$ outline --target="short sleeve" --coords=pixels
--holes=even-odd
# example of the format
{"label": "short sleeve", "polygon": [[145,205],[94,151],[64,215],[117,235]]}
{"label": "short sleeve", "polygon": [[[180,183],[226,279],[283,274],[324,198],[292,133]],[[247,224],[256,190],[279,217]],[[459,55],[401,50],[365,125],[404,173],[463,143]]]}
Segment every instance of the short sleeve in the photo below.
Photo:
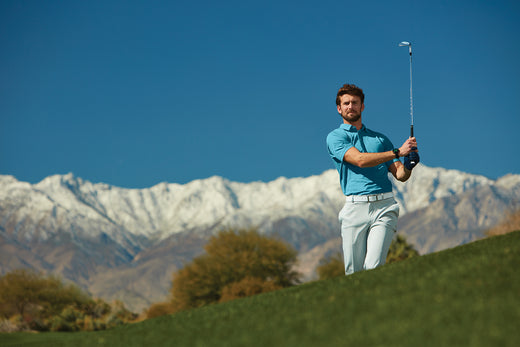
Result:
{"label": "short sleeve", "polygon": [[344,131],[337,129],[328,134],[327,139],[327,145],[330,156],[337,162],[342,162],[345,154],[353,145],[351,140]]}

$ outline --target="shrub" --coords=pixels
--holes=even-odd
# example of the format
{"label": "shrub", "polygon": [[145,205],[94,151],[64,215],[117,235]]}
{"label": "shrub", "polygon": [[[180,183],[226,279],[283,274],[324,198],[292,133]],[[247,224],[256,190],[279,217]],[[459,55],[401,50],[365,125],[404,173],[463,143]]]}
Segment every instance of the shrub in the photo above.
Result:
{"label": "shrub", "polygon": [[232,300],[246,297],[276,290],[283,288],[281,286],[277,285],[272,281],[267,281],[259,278],[253,277],[248,276],[241,280],[242,281],[232,283],[224,287],[222,291],[222,295],[219,301],[224,302]]}
{"label": "shrub", "polygon": [[0,315],[13,318],[2,321],[0,329],[20,331],[29,329],[39,331],[65,331],[92,330],[101,330],[107,328],[107,322],[111,327],[135,320],[138,316],[126,309],[123,303],[116,301],[112,307],[101,299],[92,300],[88,295],[77,286],[70,284],[65,284],[57,277],[38,274],[31,270],[17,270],[0,277]]}
{"label": "shrub", "polygon": [[413,257],[418,256],[419,254],[412,245],[407,242],[405,237],[398,234],[392,241],[389,251],[387,255],[386,262],[387,264],[407,259]]}
{"label": "shrub", "polygon": [[152,304],[148,310],[146,312],[146,318],[148,319],[166,315],[174,313],[174,308],[173,308],[171,303],[169,302],[161,302],[163,303],[158,303]]}
{"label": "shrub", "polygon": [[319,265],[316,269],[318,276],[320,280],[328,279],[345,275],[344,260],[341,252],[337,252],[328,258],[322,258]]}
{"label": "shrub", "polygon": [[6,319],[0,320],[0,333],[5,332],[5,333],[18,332],[28,331],[29,329],[27,322],[25,322],[21,315],[15,315],[8,319]]}
{"label": "shrub", "polygon": [[67,321],[67,320],[60,316],[55,316],[50,319],[50,330],[54,332],[70,332],[75,331],[74,325]]}
{"label": "shrub", "polygon": [[248,276],[271,282],[279,288],[291,286],[299,282],[299,274],[292,270],[296,260],[297,252],[289,245],[283,241],[261,235],[255,230],[246,230],[242,229],[237,231],[231,230],[225,230],[212,237],[205,247],[206,253],[198,257],[174,274],[171,292],[172,296],[172,306],[175,311],[199,307],[218,302],[221,298],[223,290],[226,286],[241,281]]}

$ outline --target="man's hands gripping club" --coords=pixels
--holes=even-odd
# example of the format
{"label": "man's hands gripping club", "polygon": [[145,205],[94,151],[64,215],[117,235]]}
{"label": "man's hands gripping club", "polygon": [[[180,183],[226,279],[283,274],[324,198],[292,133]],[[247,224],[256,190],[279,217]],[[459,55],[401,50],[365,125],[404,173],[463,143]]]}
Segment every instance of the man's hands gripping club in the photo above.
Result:
{"label": "man's hands gripping club", "polygon": [[[355,147],[351,147],[344,155],[344,160],[349,163],[362,168],[369,167],[373,167],[388,161],[396,157],[393,151],[371,153],[361,152]],[[410,137],[412,138],[407,139],[399,149],[399,156],[404,157],[408,156],[412,153],[417,152],[417,143],[415,137]],[[417,164],[411,164],[408,166],[412,168]],[[402,165],[401,161],[398,163]],[[418,154],[416,158],[418,159]],[[411,170],[410,168],[406,169]]]}
{"label": "man's hands gripping club", "polygon": [[405,168],[411,171],[420,161],[420,158],[418,152],[416,139],[415,137],[411,137],[406,140],[402,147],[399,150],[400,154],[404,156],[404,164]]}

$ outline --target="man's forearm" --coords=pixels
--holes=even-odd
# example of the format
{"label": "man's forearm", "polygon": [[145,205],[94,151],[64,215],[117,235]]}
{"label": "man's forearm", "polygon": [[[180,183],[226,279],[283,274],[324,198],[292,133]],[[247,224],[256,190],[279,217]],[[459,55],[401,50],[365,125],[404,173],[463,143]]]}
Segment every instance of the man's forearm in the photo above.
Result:
{"label": "man's forearm", "polygon": [[345,153],[344,160],[352,164],[361,168],[373,167],[391,160],[395,158],[395,154],[391,151],[374,153],[362,153],[354,147],[352,147]]}
{"label": "man's forearm", "polygon": [[397,171],[396,178],[398,180],[402,182],[404,182],[408,180],[411,176],[411,170],[406,169],[404,166],[405,165],[400,165]]}

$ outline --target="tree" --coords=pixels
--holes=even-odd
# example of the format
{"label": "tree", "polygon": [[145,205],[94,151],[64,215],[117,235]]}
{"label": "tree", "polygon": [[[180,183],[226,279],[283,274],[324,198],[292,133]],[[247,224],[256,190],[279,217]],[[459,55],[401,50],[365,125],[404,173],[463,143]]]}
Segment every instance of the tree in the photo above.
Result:
{"label": "tree", "polygon": [[[343,256],[341,252],[339,252],[328,257],[322,258],[319,265],[316,270],[320,280],[327,279],[344,275],[345,273]],[[406,259],[419,255],[412,245],[407,242],[405,237],[397,234],[392,241],[386,260],[386,264],[387,264]]]}
{"label": "tree", "polygon": [[28,309],[40,304],[41,300],[40,293],[44,282],[39,274],[31,270],[21,269],[6,274],[0,278],[0,301],[5,310],[15,310],[22,318]]}
{"label": "tree", "polygon": [[[127,310],[121,302],[115,302],[112,307],[100,299],[92,300],[89,295],[74,284],[66,284],[59,278],[51,275],[45,276],[30,269],[17,270],[0,277],[0,315],[11,320],[16,319],[17,324],[16,331],[27,329],[42,331],[66,331],[89,330],[98,330],[135,320],[137,315]],[[4,321],[0,321],[0,328]]]}
{"label": "tree", "polygon": [[63,311],[66,307],[71,305],[79,308],[87,306],[92,300],[89,295],[77,286],[71,283],[66,284],[58,277],[50,275],[46,277],[41,277],[42,286],[39,293],[39,301],[42,308],[41,312],[41,316],[47,316],[56,315]]}
{"label": "tree", "polygon": [[419,254],[412,245],[407,242],[405,237],[398,234],[392,241],[386,260],[387,264],[407,259],[413,257],[418,256]]}
{"label": "tree", "polygon": [[272,281],[267,281],[259,278],[253,277],[248,276],[238,282],[234,282],[223,288],[221,297],[219,302],[224,302],[259,294],[280,289],[283,287],[277,285]]}
{"label": "tree", "polygon": [[288,244],[280,240],[260,235],[255,229],[248,230],[242,229],[237,231],[230,229],[220,232],[211,238],[205,248],[206,253],[194,259],[183,268],[174,274],[171,292],[172,296],[172,305],[175,311],[199,307],[217,302],[221,299],[224,288],[234,283],[240,282],[246,278],[251,277],[267,282],[278,288],[288,287],[298,283],[300,274],[292,270],[296,262],[297,252]]}
{"label": "tree", "polygon": [[345,275],[344,260],[341,252],[338,252],[327,258],[321,258],[319,265],[316,269],[318,276],[320,280],[328,279]]}
{"label": "tree", "polygon": [[174,311],[170,302],[158,302],[160,303],[155,303],[150,306],[146,311],[146,318],[148,319],[166,315],[171,314],[174,312]]}

